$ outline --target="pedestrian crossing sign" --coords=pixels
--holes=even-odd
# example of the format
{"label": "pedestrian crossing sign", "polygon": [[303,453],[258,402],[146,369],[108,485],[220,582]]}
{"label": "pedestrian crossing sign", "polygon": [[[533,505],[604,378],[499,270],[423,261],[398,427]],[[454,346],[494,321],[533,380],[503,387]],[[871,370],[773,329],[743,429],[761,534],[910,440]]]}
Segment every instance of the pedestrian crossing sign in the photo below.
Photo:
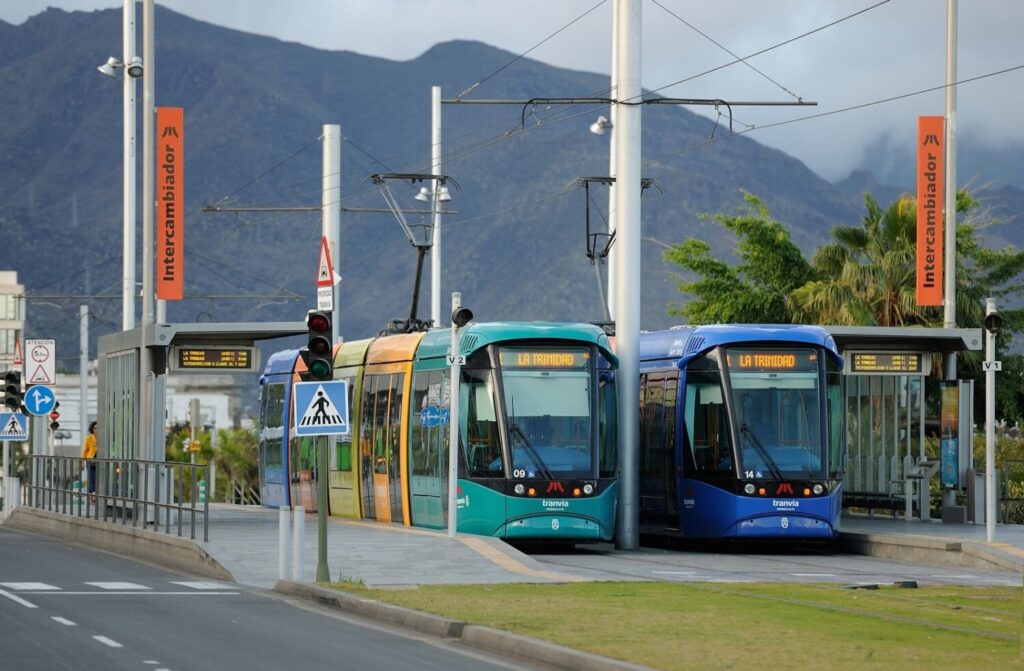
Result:
{"label": "pedestrian crossing sign", "polygon": [[344,380],[328,382],[305,382],[297,383],[294,388],[294,423],[295,435],[305,436],[345,434],[350,433],[348,406],[348,383]]}
{"label": "pedestrian crossing sign", "polygon": [[23,441],[28,439],[27,430],[26,417],[21,413],[2,412],[0,415],[0,441]]}

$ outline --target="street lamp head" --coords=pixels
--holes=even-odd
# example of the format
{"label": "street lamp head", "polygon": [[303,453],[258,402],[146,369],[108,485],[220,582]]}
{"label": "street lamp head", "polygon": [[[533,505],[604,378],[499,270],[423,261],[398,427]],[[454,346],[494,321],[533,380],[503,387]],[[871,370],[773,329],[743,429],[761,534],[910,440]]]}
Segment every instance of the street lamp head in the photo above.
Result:
{"label": "street lamp head", "polygon": [[432,193],[430,189],[424,186],[420,188],[418,193],[414,197],[415,200],[423,202],[430,202]]}
{"label": "street lamp head", "polygon": [[106,62],[97,68],[100,73],[108,77],[113,78],[117,77],[116,69],[123,67],[123,63],[115,57],[111,56],[107,60]]}
{"label": "street lamp head", "polygon": [[439,201],[444,202],[448,202],[452,200],[452,197],[447,186],[441,186],[439,190],[438,197]]}
{"label": "street lamp head", "polygon": [[144,72],[142,59],[138,56],[133,56],[129,61],[126,67],[126,71],[129,76],[136,79],[142,77]]}
{"label": "street lamp head", "polygon": [[597,135],[604,135],[606,129],[612,129],[613,125],[605,116],[600,115],[594,123],[589,126],[589,131]]}

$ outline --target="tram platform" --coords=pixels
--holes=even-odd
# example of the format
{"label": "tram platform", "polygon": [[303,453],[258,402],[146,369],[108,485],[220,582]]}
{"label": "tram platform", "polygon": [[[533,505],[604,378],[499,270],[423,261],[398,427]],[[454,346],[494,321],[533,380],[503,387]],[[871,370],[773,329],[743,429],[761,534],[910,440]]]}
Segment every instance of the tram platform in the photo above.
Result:
{"label": "tram platform", "polygon": [[[328,518],[327,563],[332,581],[351,581],[373,587],[395,588],[429,584],[462,584],[564,582],[622,579],[613,572],[603,573],[592,566],[582,570],[539,561],[497,539],[465,534],[449,537],[446,532],[359,521]],[[279,579],[279,512],[272,509],[224,504],[210,504],[209,540],[205,542],[117,525],[80,529],[85,525],[103,524],[91,520],[19,507],[5,523],[13,527],[55,535],[150,560],[157,556],[175,557],[174,564],[181,569],[257,587],[272,588]],[[1024,526],[998,524],[994,543],[987,543],[984,525],[911,521],[875,516],[845,515],[842,520],[840,548],[853,553],[928,565],[970,567],[1008,571],[1024,575]],[[314,582],[318,558],[317,516],[305,515],[301,581]],[[129,535],[128,542],[114,538],[117,534]]]}

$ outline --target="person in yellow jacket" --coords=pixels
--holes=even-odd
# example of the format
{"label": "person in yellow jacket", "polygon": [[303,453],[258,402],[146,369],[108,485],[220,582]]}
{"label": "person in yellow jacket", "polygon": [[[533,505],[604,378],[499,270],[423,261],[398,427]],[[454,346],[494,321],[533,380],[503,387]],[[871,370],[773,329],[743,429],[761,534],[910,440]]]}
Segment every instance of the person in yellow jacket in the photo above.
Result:
{"label": "person in yellow jacket", "polygon": [[96,433],[98,422],[94,421],[89,424],[89,431],[84,442],[81,456],[83,460],[86,460],[87,468],[87,476],[88,493],[95,493],[97,466],[95,459],[97,448],[97,444]]}

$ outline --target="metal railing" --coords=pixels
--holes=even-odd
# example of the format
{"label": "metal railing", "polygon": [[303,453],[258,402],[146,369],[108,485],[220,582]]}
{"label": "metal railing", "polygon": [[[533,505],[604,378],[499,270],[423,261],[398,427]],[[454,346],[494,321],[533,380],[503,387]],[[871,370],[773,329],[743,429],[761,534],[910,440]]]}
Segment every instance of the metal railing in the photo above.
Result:
{"label": "metal railing", "polygon": [[64,514],[127,525],[130,517],[132,527],[152,528],[170,534],[175,527],[179,537],[183,536],[185,526],[189,529],[189,539],[196,540],[197,516],[201,517],[203,541],[208,541],[209,525],[209,496],[210,468],[208,464],[197,465],[185,462],[166,462],[129,459],[98,459],[85,460],[75,457],[28,455],[26,459],[26,473],[21,486],[21,505]]}

